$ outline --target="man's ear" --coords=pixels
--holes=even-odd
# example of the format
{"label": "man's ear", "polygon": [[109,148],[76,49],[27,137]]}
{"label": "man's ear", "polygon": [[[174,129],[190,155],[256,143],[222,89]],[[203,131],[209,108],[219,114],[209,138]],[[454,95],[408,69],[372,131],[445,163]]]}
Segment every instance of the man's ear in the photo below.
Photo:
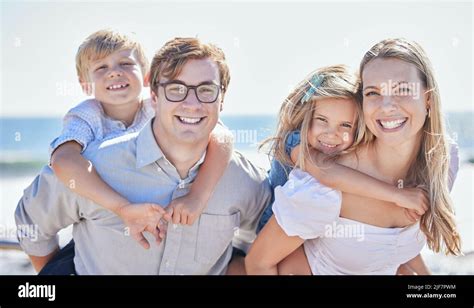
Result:
{"label": "man's ear", "polygon": [[157,103],[158,98],[157,97],[156,93],[152,90],[150,90],[150,96],[153,102],[156,103]]}
{"label": "man's ear", "polygon": [[92,84],[86,81],[85,81],[81,78],[79,78],[79,82],[83,91],[86,95],[91,96],[93,93],[93,88]]}
{"label": "man's ear", "polygon": [[144,81],[143,83],[144,87],[149,87],[150,85],[150,72],[149,72],[147,73],[146,73],[144,77]]}
{"label": "man's ear", "polygon": [[151,104],[153,108],[157,108],[156,107],[158,103],[158,98],[156,94],[153,90],[150,90]]}

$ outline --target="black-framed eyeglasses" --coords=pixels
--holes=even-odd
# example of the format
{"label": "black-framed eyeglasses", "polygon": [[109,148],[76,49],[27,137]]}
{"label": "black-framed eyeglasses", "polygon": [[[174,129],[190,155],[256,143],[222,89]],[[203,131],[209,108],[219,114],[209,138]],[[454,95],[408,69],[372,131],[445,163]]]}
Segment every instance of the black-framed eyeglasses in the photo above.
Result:
{"label": "black-framed eyeglasses", "polygon": [[221,86],[212,82],[205,82],[200,84],[196,86],[191,86],[187,85],[183,82],[176,80],[164,82],[162,83],[158,83],[158,85],[163,87],[164,89],[166,99],[171,102],[182,102],[188,95],[190,89],[194,89],[197,98],[199,102],[204,103],[214,103],[217,99],[221,89]]}

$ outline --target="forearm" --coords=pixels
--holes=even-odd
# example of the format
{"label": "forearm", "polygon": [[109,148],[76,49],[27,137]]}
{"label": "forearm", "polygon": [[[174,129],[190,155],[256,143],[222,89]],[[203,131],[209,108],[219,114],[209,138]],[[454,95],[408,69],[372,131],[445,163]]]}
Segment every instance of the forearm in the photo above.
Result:
{"label": "forearm", "polygon": [[278,275],[278,263],[290,254],[305,241],[296,236],[288,236],[278,224],[278,223],[273,215],[268,223],[264,227],[251,247],[245,259],[245,266],[248,275]]}
{"label": "forearm", "polygon": [[396,202],[396,197],[398,192],[398,188],[368,175],[348,167],[335,163],[323,170],[308,162],[306,165],[307,172],[320,181],[324,185],[348,193],[389,202]]}
{"label": "forearm", "polygon": [[[305,170],[324,185],[340,191],[365,197],[392,202],[396,202],[396,198],[398,191],[396,187],[374,178],[364,173],[337,163],[325,164],[323,155],[313,150],[310,157],[305,157]],[[291,160],[296,163],[299,156],[300,147],[298,144],[291,152]],[[321,168],[317,166],[324,166]]]}
{"label": "forearm", "polygon": [[112,211],[117,212],[123,206],[128,204],[128,200],[123,197],[115,191],[101,179],[91,162],[85,159],[80,153],[80,145],[74,145],[68,144],[68,146],[62,149],[66,144],[57,149],[51,158],[51,166],[59,180],[70,189],[76,193]]}
{"label": "forearm", "polygon": [[50,261],[59,250],[59,248],[56,248],[53,252],[45,256],[38,256],[28,255],[34,268],[37,271],[35,272],[40,272],[43,267]]}
{"label": "forearm", "polygon": [[420,253],[417,256],[406,263],[403,265],[406,265],[415,272],[414,273],[414,274],[419,275],[431,275],[431,273],[429,269],[424,262],[422,257]]}
{"label": "forearm", "polygon": [[232,156],[233,148],[232,135],[228,135],[231,133],[224,132],[221,130],[218,132],[213,131],[209,143],[205,160],[200,169],[195,181],[191,187],[190,194],[198,196],[207,203],[211,196],[220,179],[224,173]]}

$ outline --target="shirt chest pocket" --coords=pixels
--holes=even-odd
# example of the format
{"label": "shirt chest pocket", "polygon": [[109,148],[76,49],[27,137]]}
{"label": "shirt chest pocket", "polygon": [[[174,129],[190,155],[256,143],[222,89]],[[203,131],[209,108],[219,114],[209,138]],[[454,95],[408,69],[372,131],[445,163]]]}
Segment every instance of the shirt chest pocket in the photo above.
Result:
{"label": "shirt chest pocket", "polygon": [[197,241],[196,245],[195,260],[200,263],[211,264],[216,263],[231,243],[235,233],[238,229],[240,225],[240,212],[229,215],[201,214],[198,227]]}

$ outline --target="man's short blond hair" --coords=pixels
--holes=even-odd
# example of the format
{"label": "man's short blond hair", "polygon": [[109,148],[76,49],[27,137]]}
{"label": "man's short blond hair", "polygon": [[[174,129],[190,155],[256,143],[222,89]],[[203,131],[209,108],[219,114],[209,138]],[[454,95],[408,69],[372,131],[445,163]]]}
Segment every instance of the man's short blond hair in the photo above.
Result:
{"label": "man's short blond hair", "polygon": [[88,82],[88,72],[90,64],[93,61],[101,59],[117,51],[125,50],[129,49],[134,51],[142,71],[144,77],[146,75],[149,69],[149,64],[143,48],[137,41],[130,36],[110,29],[104,29],[96,32],[87,37],[81,45],[80,45],[76,54],[76,68],[79,79],[84,82]]}

